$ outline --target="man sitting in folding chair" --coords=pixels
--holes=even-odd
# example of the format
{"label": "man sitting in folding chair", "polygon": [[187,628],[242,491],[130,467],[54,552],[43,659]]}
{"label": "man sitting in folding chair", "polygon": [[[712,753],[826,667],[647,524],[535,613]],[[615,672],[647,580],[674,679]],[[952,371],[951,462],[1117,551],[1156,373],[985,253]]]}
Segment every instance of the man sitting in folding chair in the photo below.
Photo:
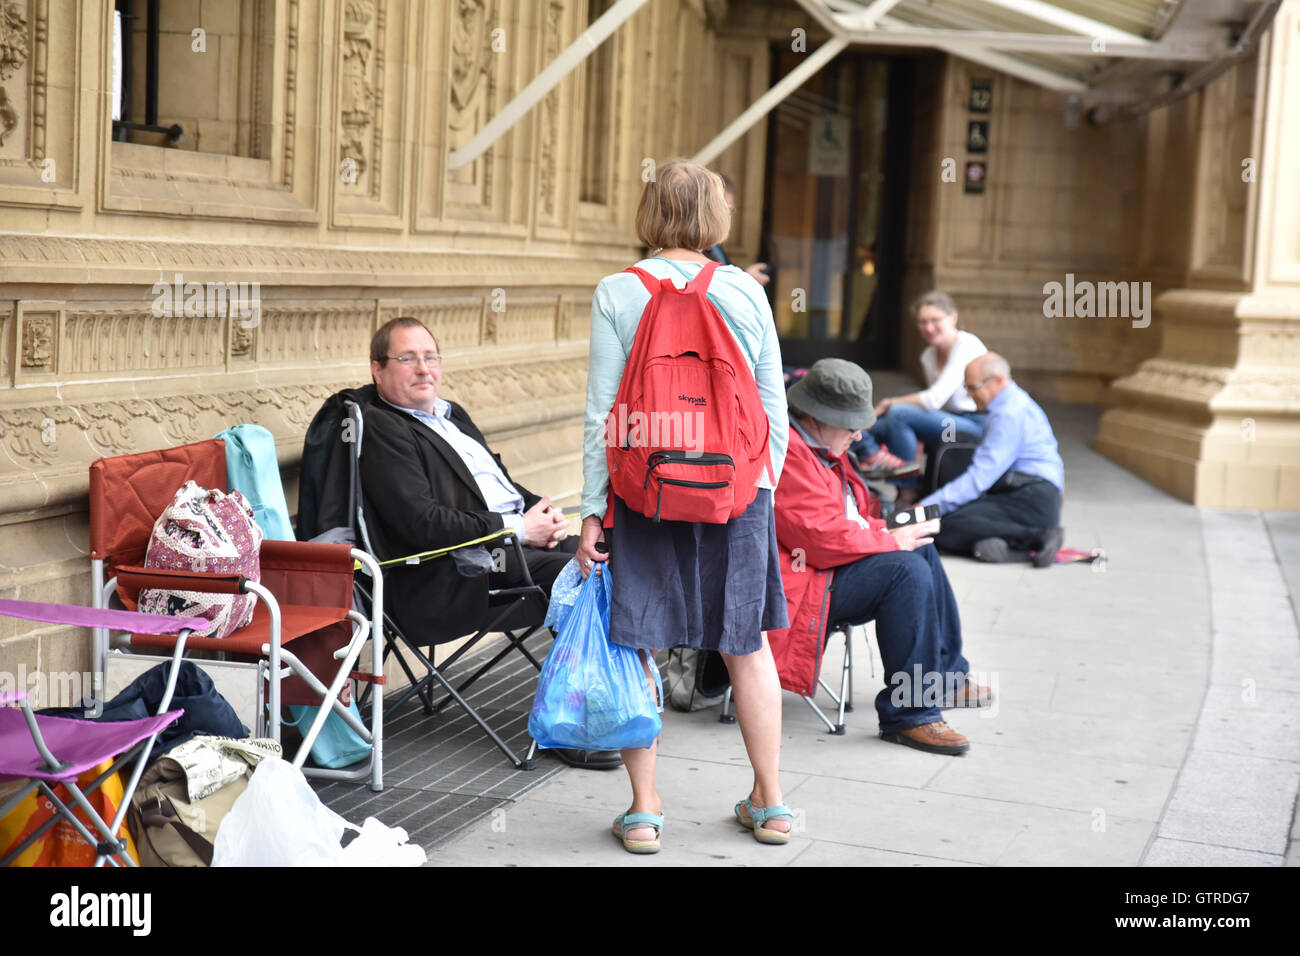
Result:
{"label": "man sitting in folding chair", "polygon": [[791,628],[768,634],[783,687],[808,696],[816,691],[822,637],[829,623],[861,624],[874,619],[887,684],[875,699],[882,738],[930,753],[958,755],[970,750],[967,739],[943,722],[942,708],[986,706],[992,702],[992,693],[969,678],[956,602],[932,540],[936,522],[924,522],[887,531],[881,519],[868,517],[868,491],[846,451],[874,421],[871,380],[864,370],[845,360],[823,359],[787,391],[791,428],[788,456],[774,496],[775,521]]}
{"label": "man sitting in folding chair", "polygon": [[[489,575],[465,575],[456,568],[462,556],[392,569],[386,577],[388,608],[402,628],[433,644],[459,638],[487,600],[487,589],[517,586],[529,577],[546,592],[576,549],[576,539],[567,539],[567,518],[543,496],[537,496],[512,480],[464,409],[440,397],[442,361],[435,337],[418,319],[403,317],[390,320],[376,332],[371,343],[371,373],[380,398],[365,409],[360,471],[368,528],[374,547],[384,559],[416,554],[511,530],[522,540],[527,576],[512,549],[502,549],[504,570],[495,564]],[[602,770],[622,765],[617,752],[554,751],[568,764]]]}

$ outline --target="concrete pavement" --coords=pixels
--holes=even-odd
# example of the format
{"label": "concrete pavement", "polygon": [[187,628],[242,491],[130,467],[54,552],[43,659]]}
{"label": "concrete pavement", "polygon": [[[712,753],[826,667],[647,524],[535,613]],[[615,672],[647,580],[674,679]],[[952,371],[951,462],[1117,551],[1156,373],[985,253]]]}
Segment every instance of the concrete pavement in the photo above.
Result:
{"label": "concrete pavement", "polygon": [[[1096,410],[1057,405],[1049,408],[1067,466],[1066,546],[1105,549],[1106,563],[1034,569],[944,558],[962,613],[967,658],[998,692],[997,706],[987,711],[950,711],[947,718],[973,742],[964,759],[929,755],[879,741],[872,699],[883,683],[870,626],[854,635],[856,713],[848,715],[848,735],[830,736],[801,699],[783,694],[782,778],[787,804],[796,810],[796,836],[786,847],[761,845],[731,821],[731,806],[749,791],[750,777],[737,726],[717,723],[717,708],[693,714],[666,712],[657,780],[667,813],[661,854],[643,858],[626,853],[609,831],[611,819],[626,808],[630,793],[624,773],[567,770],[435,850],[430,865],[1188,865],[1300,863],[1295,807],[1300,784],[1300,648],[1294,607],[1300,579],[1300,515],[1200,511],[1159,491],[1090,450]],[[823,673],[838,680],[840,646],[832,642]]]}

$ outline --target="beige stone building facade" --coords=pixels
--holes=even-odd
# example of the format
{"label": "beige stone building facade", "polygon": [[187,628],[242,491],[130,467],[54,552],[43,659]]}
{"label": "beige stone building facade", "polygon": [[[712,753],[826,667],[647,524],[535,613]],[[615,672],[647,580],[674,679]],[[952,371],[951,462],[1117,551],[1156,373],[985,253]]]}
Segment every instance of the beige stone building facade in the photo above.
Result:
{"label": "beige stone building facade", "polygon": [[[478,159],[454,169],[451,158],[611,4],[589,0],[159,0],[155,59],[143,0],[119,20],[112,0],[0,0],[0,596],[88,603],[87,467],[96,458],[202,440],[233,424],[256,421],[275,434],[290,505],[294,506],[302,435],[324,397],[367,380],[367,343],[376,326],[395,315],[415,314],[436,330],[445,353],[446,393],[469,408],[519,480],[568,504],[577,501],[589,303],[596,281],[639,257],[631,221],[648,163],[695,152],[773,83],[775,60],[801,28],[813,50],[827,33],[795,3],[651,0]],[[1172,493],[1204,505],[1300,509],[1300,2],[1286,0],[1256,51],[1203,89],[1162,109],[1100,123],[1064,124],[1061,95],[945,52],[889,49],[911,65],[904,124],[891,127],[893,155],[903,156],[910,174],[893,207],[906,210],[897,279],[902,301],[934,285],[955,295],[965,324],[1011,360],[1018,378],[1041,396],[1108,405],[1096,443],[1104,452]],[[771,154],[784,129],[772,113],[713,162],[741,185],[729,253],[743,263],[770,252]],[[89,668],[87,636],[0,618],[0,673],[71,672]],[[1151,283],[1149,325],[1124,317],[1048,317],[1044,284],[1076,281]],[[969,194],[946,173],[965,156],[970,89],[976,80],[991,89],[986,189]],[[910,369],[918,351],[907,315],[899,307],[875,319],[895,330],[895,362]]]}

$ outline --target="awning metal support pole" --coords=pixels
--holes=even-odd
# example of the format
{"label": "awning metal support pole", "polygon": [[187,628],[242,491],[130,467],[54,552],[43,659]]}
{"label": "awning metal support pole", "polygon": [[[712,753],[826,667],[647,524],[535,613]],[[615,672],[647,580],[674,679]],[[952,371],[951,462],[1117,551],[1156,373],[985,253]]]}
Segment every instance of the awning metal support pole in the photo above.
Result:
{"label": "awning metal support pole", "polygon": [[448,159],[448,170],[456,170],[474,161],[504,135],[610,35],[645,4],[648,0],[619,0],[586,29],[575,41],[536,77],[464,146],[451,152]]}
{"label": "awning metal support pole", "polygon": [[724,151],[823,66],[849,45],[849,40],[843,36],[835,36],[825,42],[806,60],[762,95],[696,154],[690,160],[697,164],[706,165]]}

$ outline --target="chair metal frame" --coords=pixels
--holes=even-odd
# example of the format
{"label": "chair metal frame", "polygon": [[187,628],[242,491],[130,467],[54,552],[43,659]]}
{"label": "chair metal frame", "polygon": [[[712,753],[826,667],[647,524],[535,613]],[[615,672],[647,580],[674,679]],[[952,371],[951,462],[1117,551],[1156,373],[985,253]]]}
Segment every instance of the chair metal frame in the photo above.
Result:
{"label": "chair metal frame", "polygon": [[[837,708],[837,720],[833,723],[817,704],[813,695],[800,695],[833,735],[841,736],[846,733],[845,714],[854,711],[852,696],[852,630],[858,626],[843,621],[830,626],[827,630],[820,652],[824,655],[831,637],[838,633],[844,637],[844,653],[842,662],[840,688],[838,696],[819,672],[818,684],[831,698]],[[732,689],[728,687],[724,699],[719,721],[723,723],[735,723],[736,717],[731,713]]]}
{"label": "chair metal frame", "polygon": [[[345,616],[354,624],[350,641],[332,655],[343,662],[328,687],[290,650],[281,643],[281,606],[267,586],[241,578],[237,589],[218,585],[207,587],[213,593],[249,593],[265,605],[270,621],[270,640],[262,646],[257,675],[269,688],[267,706],[259,715],[257,733],[281,742],[281,681],[295,675],[331,705],[321,706],[293,759],[294,766],[309,776],[338,781],[369,780],[369,788],[377,793],[383,790],[382,742],[383,738],[383,658],[378,641],[372,642],[372,663],[369,675],[352,672],[370,633],[380,634],[378,623],[384,617],[382,578],[371,594],[371,615],[369,619],[349,608]],[[352,769],[331,769],[305,766],[311,748],[331,711],[338,714],[372,748],[370,760]],[[105,560],[91,556],[92,608],[109,609],[121,576],[203,576],[203,572],[164,572],[156,569],[122,568],[120,574],[106,579]],[[374,686],[377,705],[372,712],[371,726],[367,728],[337,699],[344,683],[353,676]],[[99,675],[104,675],[111,637],[107,628],[93,628],[93,659]],[[355,566],[378,575],[378,564],[372,555],[355,547],[349,550]],[[115,643],[122,648],[131,648],[131,634],[119,634]],[[295,542],[274,542],[275,546],[291,546]],[[229,578],[229,575],[211,575],[212,579]],[[190,583],[189,590],[205,590]]]}
{"label": "chair metal frame", "polygon": [[[382,567],[413,564],[447,557],[454,550],[494,540],[513,548],[524,576],[525,585],[488,591],[490,618],[439,666],[420,647],[425,646],[406,634],[386,612],[383,616],[383,661],[393,654],[411,684],[389,707],[389,715],[418,694],[427,716],[438,714],[450,703],[456,703],[519,771],[535,769],[536,742],[524,757],[519,757],[463,696],[465,691],[513,651],[517,651],[540,672],[543,666],[523,643],[542,629],[547,602],[546,594],[532,579],[518,535],[503,530],[499,534],[416,555],[379,562],[370,577],[376,588],[382,587]],[[362,547],[373,553],[366,520],[359,465],[364,436],[364,414],[360,404],[348,400],[344,405],[353,429],[349,473],[349,497],[353,531]],[[490,634],[499,632],[508,640],[506,646],[456,687],[443,673]],[[536,623],[524,623],[510,628],[510,617],[517,613],[527,614],[530,600],[540,601]],[[419,678],[402,651],[403,646],[427,672]],[[434,683],[447,692],[441,700],[434,701]],[[371,587],[359,576],[358,583],[362,592],[368,595]]]}
{"label": "chair metal frame", "polygon": [[[69,792],[77,807],[83,811],[99,834],[97,839],[45,780],[33,780],[29,786],[21,788],[0,806],[1,819],[37,789],[48,800],[55,811],[47,821],[31,833],[0,861],[0,868],[7,867],[62,819],[68,821],[85,841],[98,852],[94,866],[134,867],[138,865],[127,853],[125,843],[117,837],[125,821],[132,799],[159,735],[164,726],[120,755],[83,790],[77,786],[75,775],[57,781]],[[86,798],[133,759],[134,766],[112,821],[107,823]],[[32,711],[30,700],[25,693],[12,696],[21,706],[36,749],[50,772],[57,773],[68,766],[50,751],[39,728],[39,719]],[[155,716],[166,714],[174,694],[181,660],[192,629],[180,628],[177,633],[164,693]],[[0,699],[0,706],[13,701]]]}

